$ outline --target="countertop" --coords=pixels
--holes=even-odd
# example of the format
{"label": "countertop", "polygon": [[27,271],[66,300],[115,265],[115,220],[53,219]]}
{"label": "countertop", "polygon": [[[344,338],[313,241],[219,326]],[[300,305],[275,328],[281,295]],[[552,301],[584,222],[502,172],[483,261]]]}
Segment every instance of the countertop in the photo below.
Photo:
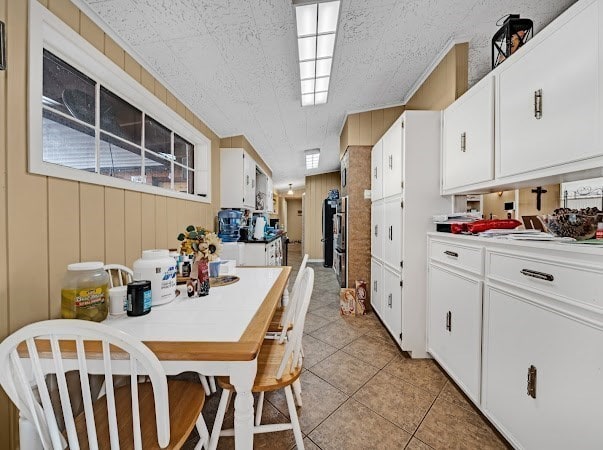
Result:
{"label": "countertop", "polygon": [[482,245],[519,247],[524,248],[544,249],[556,252],[572,252],[603,257],[603,245],[566,243],[551,241],[522,241],[507,239],[483,237],[470,235],[456,234],[441,232],[428,232],[427,235],[434,239],[447,239],[469,243],[481,244]]}
{"label": "countertop", "polygon": [[249,239],[245,240],[241,239],[237,242],[250,243],[267,244],[272,242],[279,238],[286,238],[286,233],[281,233],[261,240],[257,240]]}

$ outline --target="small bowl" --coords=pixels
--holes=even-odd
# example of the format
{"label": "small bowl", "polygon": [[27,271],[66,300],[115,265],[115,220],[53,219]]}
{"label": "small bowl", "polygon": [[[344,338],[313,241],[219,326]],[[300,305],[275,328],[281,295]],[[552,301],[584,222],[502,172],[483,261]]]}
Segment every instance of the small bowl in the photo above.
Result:
{"label": "small bowl", "polygon": [[595,236],[597,227],[597,216],[574,214],[566,214],[552,215],[547,217],[546,221],[546,225],[549,231],[553,234],[560,237],[569,237],[574,238],[577,240],[585,240],[593,238]]}

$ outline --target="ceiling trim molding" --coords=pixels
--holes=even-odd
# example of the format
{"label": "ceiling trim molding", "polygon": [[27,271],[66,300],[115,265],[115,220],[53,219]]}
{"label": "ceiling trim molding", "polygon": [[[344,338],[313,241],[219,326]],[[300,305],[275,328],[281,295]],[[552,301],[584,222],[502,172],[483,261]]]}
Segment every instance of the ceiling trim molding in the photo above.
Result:
{"label": "ceiling trim molding", "polygon": [[[129,53],[136,61],[139,64],[170,91],[172,95],[176,96],[174,89],[158,72],[148,65],[144,58],[131,46],[125,41],[103,20],[101,16],[97,13],[86,3],[82,0],[70,0],[79,10],[85,14],[125,51]],[[221,136],[208,126],[208,122],[199,114],[193,111],[189,104],[180,98],[176,97],[182,104],[194,114],[220,139],[229,136]]]}
{"label": "ceiling trim molding", "polygon": [[404,98],[403,103],[404,105],[408,103],[412,97],[419,89],[444,58],[455,45],[464,43],[468,43],[470,39],[466,37],[458,37],[454,38],[450,38],[443,48],[427,67],[421,75],[411,87]]}

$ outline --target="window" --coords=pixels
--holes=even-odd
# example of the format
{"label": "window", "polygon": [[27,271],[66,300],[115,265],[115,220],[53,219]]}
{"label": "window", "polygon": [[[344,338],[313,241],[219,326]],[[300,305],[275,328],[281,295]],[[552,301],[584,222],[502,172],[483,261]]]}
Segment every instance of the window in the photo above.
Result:
{"label": "window", "polygon": [[210,202],[210,141],[176,113],[170,109],[37,2],[31,0],[32,22],[39,22],[38,26],[30,25],[30,135],[29,168],[30,172],[87,182]]}

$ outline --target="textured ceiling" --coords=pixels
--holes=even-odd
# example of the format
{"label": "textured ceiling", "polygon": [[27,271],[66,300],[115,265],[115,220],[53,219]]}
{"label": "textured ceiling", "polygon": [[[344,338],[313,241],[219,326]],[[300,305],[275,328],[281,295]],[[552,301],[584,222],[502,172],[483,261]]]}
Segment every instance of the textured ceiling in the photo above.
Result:
{"label": "textured ceiling", "polygon": [[164,83],[221,137],[244,134],[272,169],[275,186],[280,189],[304,184],[305,171],[303,149],[321,148],[320,166],[316,173],[339,169],[339,134],[346,114],[401,103],[415,83],[451,39],[470,41],[469,75],[470,86],[490,70],[490,42],[499,18],[508,13],[519,13],[534,20],[536,33],[576,0],[342,0],[329,97],[327,105],[301,108],[294,11],[289,0],[81,0],[88,4],[102,22],[129,46],[131,51],[163,79]]}

